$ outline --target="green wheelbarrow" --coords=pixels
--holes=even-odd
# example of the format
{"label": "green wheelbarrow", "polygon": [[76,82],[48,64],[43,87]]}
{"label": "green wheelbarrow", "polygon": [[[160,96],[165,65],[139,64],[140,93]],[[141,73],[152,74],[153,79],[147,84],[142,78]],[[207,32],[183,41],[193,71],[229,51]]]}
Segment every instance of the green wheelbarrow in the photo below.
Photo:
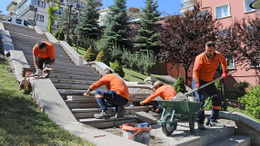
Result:
{"label": "green wheelbarrow", "polygon": [[202,103],[198,102],[182,101],[172,101],[162,100],[158,100],[159,103],[163,109],[162,115],[160,120],[157,121],[157,123],[161,124],[163,133],[167,136],[171,135],[173,132],[177,127],[177,122],[184,118],[188,118],[190,130],[191,133],[194,133],[194,125],[197,114],[199,114],[208,104],[212,98],[213,98],[218,95],[214,95],[210,97],[210,98],[205,104],[202,108]]}

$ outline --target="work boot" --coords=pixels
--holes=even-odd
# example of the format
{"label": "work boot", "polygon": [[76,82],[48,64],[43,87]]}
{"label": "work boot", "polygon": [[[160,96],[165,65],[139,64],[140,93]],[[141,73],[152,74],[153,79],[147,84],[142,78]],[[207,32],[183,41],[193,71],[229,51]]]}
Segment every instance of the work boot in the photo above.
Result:
{"label": "work boot", "polygon": [[213,127],[219,127],[224,128],[225,126],[225,125],[220,123],[217,121],[210,121],[210,126]]}
{"label": "work boot", "polygon": [[126,111],[124,107],[123,106],[119,106],[118,110],[115,116],[116,118],[123,117]]}
{"label": "work boot", "polygon": [[201,130],[205,130],[206,129],[204,125],[199,123],[198,124],[198,129]]}
{"label": "work boot", "polygon": [[108,118],[112,115],[110,113],[103,110],[102,111],[100,114],[94,114],[94,117],[98,119],[107,118]]}

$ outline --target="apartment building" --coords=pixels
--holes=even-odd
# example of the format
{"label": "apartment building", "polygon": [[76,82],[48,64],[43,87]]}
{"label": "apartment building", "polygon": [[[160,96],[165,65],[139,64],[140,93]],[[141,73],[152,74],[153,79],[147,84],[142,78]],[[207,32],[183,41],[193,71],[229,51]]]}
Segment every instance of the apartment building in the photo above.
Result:
{"label": "apartment building", "polygon": [[[128,22],[129,20],[129,22],[132,21],[136,21],[140,20],[141,16],[139,16],[143,13],[140,11],[141,10],[133,7],[130,7],[130,8],[126,10],[127,14],[127,15],[129,18]],[[99,12],[100,16],[98,21],[100,26],[107,26],[107,21],[108,13],[110,10],[108,7],[107,9],[103,9],[99,10]]]}
{"label": "apartment building", "polygon": [[[9,16],[10,16],[14,15],[22,18],[27,19],[33,24],[37,24],[35,25],[39,27],[44,31],[48,30],[47,29],[47,19],[48,15],[46,11],[48,7],[48,5],[52,6],[56,3],[54,2],[47,3],[46,1],[42,0],[12,0],[6,8],[6,10],[10,12],[8,15]],[[64,8],[66,8],[68,3],[72,5],[72,9],[74,9],[77,11],[78,8],[84,8],[85,0],[60,0],[61,3],[60,4],[59,10],[57,10],[56,15],[61,15],[63,11]],[[100,7],[102,5],[101,0],[96,0],[100,3]],[[57,29],[57,23],[55,23],[54,28],[55,29]]]}
{"label": "apartment building", "polygon": [[[188,10],[192,10],[193,9],[193,5],[199,3],[201,7],[201,11],[207,11],[209,12],[214,16],[212,17],[217,19],[223,24],[223,28],[226,28],[230,26],[235,19],[241,19],[245,17],[249,17],[253,18],[257,15],[257,11],[256,10],[249,7],[250,3],[254,1],[252,0],[219,0],[215,1],[211,0],[181,0],[181,7],[180,12],[183,13]],[[254,68],[252,68],[246,71],[245,69],[240,66],[236,65],[234,59],[232,60],[228,60],[228,70],[232,70],[236,69],[237,71],[233,74],[232,75],[233,78],[228,78],[225,83],[226,84],[230,87],[232,88],[234,83],[236,82],[240,82],[244,81],[248,82],[252,85],[254,86],[258,84],[259,82],[257,76],[256,76]],[[178,69],[180,70],[175,69],[169,70],[170,66],[168,63],[168,73],[172,76],[176,78],[177,78],[177,75],[182,74],[180,75],[185,76],[185,72],[183,68]],[[188,73],[188,78],[189,84],[191,83],[192,71],[192,67],[191,67]]]}

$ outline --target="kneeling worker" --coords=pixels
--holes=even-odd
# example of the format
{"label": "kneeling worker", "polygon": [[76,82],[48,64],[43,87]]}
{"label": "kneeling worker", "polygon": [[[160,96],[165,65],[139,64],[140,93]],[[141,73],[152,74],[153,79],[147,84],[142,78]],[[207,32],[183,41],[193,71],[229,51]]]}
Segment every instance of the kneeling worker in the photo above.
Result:
{"label": "kneeling worker", "polygon": [[102,111],[100,114],[95,114],[94,117],[98,119],[109,117],[111,116],[109,112],[108,111],[107,105],[110,106],[117,108],[114,110],[118,113],[114,116],[117,117],[121,117],[123,116],[125,112],[125,108],[123,106],[127,104],[129,100],[129,92],[124,80],[112,73],[114,72],[108,68],[106,68],[103,73],[103,77],[96,82],[92,84],[84,94],[84,96],[89,96],[90,92],[91,91],[103,85],[105,85],[108,90],[100,89],[96,89],[95,94],[96,100],[100,107]]}
{"label": "kneeling worker", "polygon": [[41,41],[34,46],[33,50],[33,54],[34,64],[36,71],[35,75],[41,75],[41,72],[43,68],[43,62],[45,65],[45,67],[48,67],[54,64],[55,62],[55,50],[54,46],[50,43],[49,42]]}
{"label": "kneeling worker", "polygon": [[[144,105],[144,104],[149,102],[151,101],[158,96],[159,96],[164,100],[169,100],[174,98],[177,94],[176,90],[170,85],[165,85],[161,82],[160,81],[156,81],[153,85],[152,91],[156,91],[148,97],[143,101],[140,102],[140,105]],[[155,105],[158,107],[154,107],[154,110],[159,113],[163,112],[162,111],[162,109],[160,105],[158,104]]]}

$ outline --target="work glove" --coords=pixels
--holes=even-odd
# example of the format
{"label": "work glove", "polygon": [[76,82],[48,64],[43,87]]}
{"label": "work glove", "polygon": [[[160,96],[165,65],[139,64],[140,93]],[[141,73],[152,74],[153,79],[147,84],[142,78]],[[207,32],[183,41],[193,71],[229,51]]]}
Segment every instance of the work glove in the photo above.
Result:
{"label": "work glove", "polygon": [[228,76],[227,71],[223,71],[222,76],[222,77],[227,78]]}
{"label": "work glove", "polygon": [[83,96],[88,97],[91,91],[90,87],[84,94],[83,92]]}
{"label": "work glove", "polygon": [[141,106],[145,104],[144,100],[143,102],[142,100],[140,103]]}
{"label": "work glove", "polygon": [[41,75],[41,69],[37,69],[37,71],[33,74],[39,76]]}
{"label": "work glove", "polygon": [[196,82],[196,84],[195,88],[198,88],[199,86],[199,82]]}

